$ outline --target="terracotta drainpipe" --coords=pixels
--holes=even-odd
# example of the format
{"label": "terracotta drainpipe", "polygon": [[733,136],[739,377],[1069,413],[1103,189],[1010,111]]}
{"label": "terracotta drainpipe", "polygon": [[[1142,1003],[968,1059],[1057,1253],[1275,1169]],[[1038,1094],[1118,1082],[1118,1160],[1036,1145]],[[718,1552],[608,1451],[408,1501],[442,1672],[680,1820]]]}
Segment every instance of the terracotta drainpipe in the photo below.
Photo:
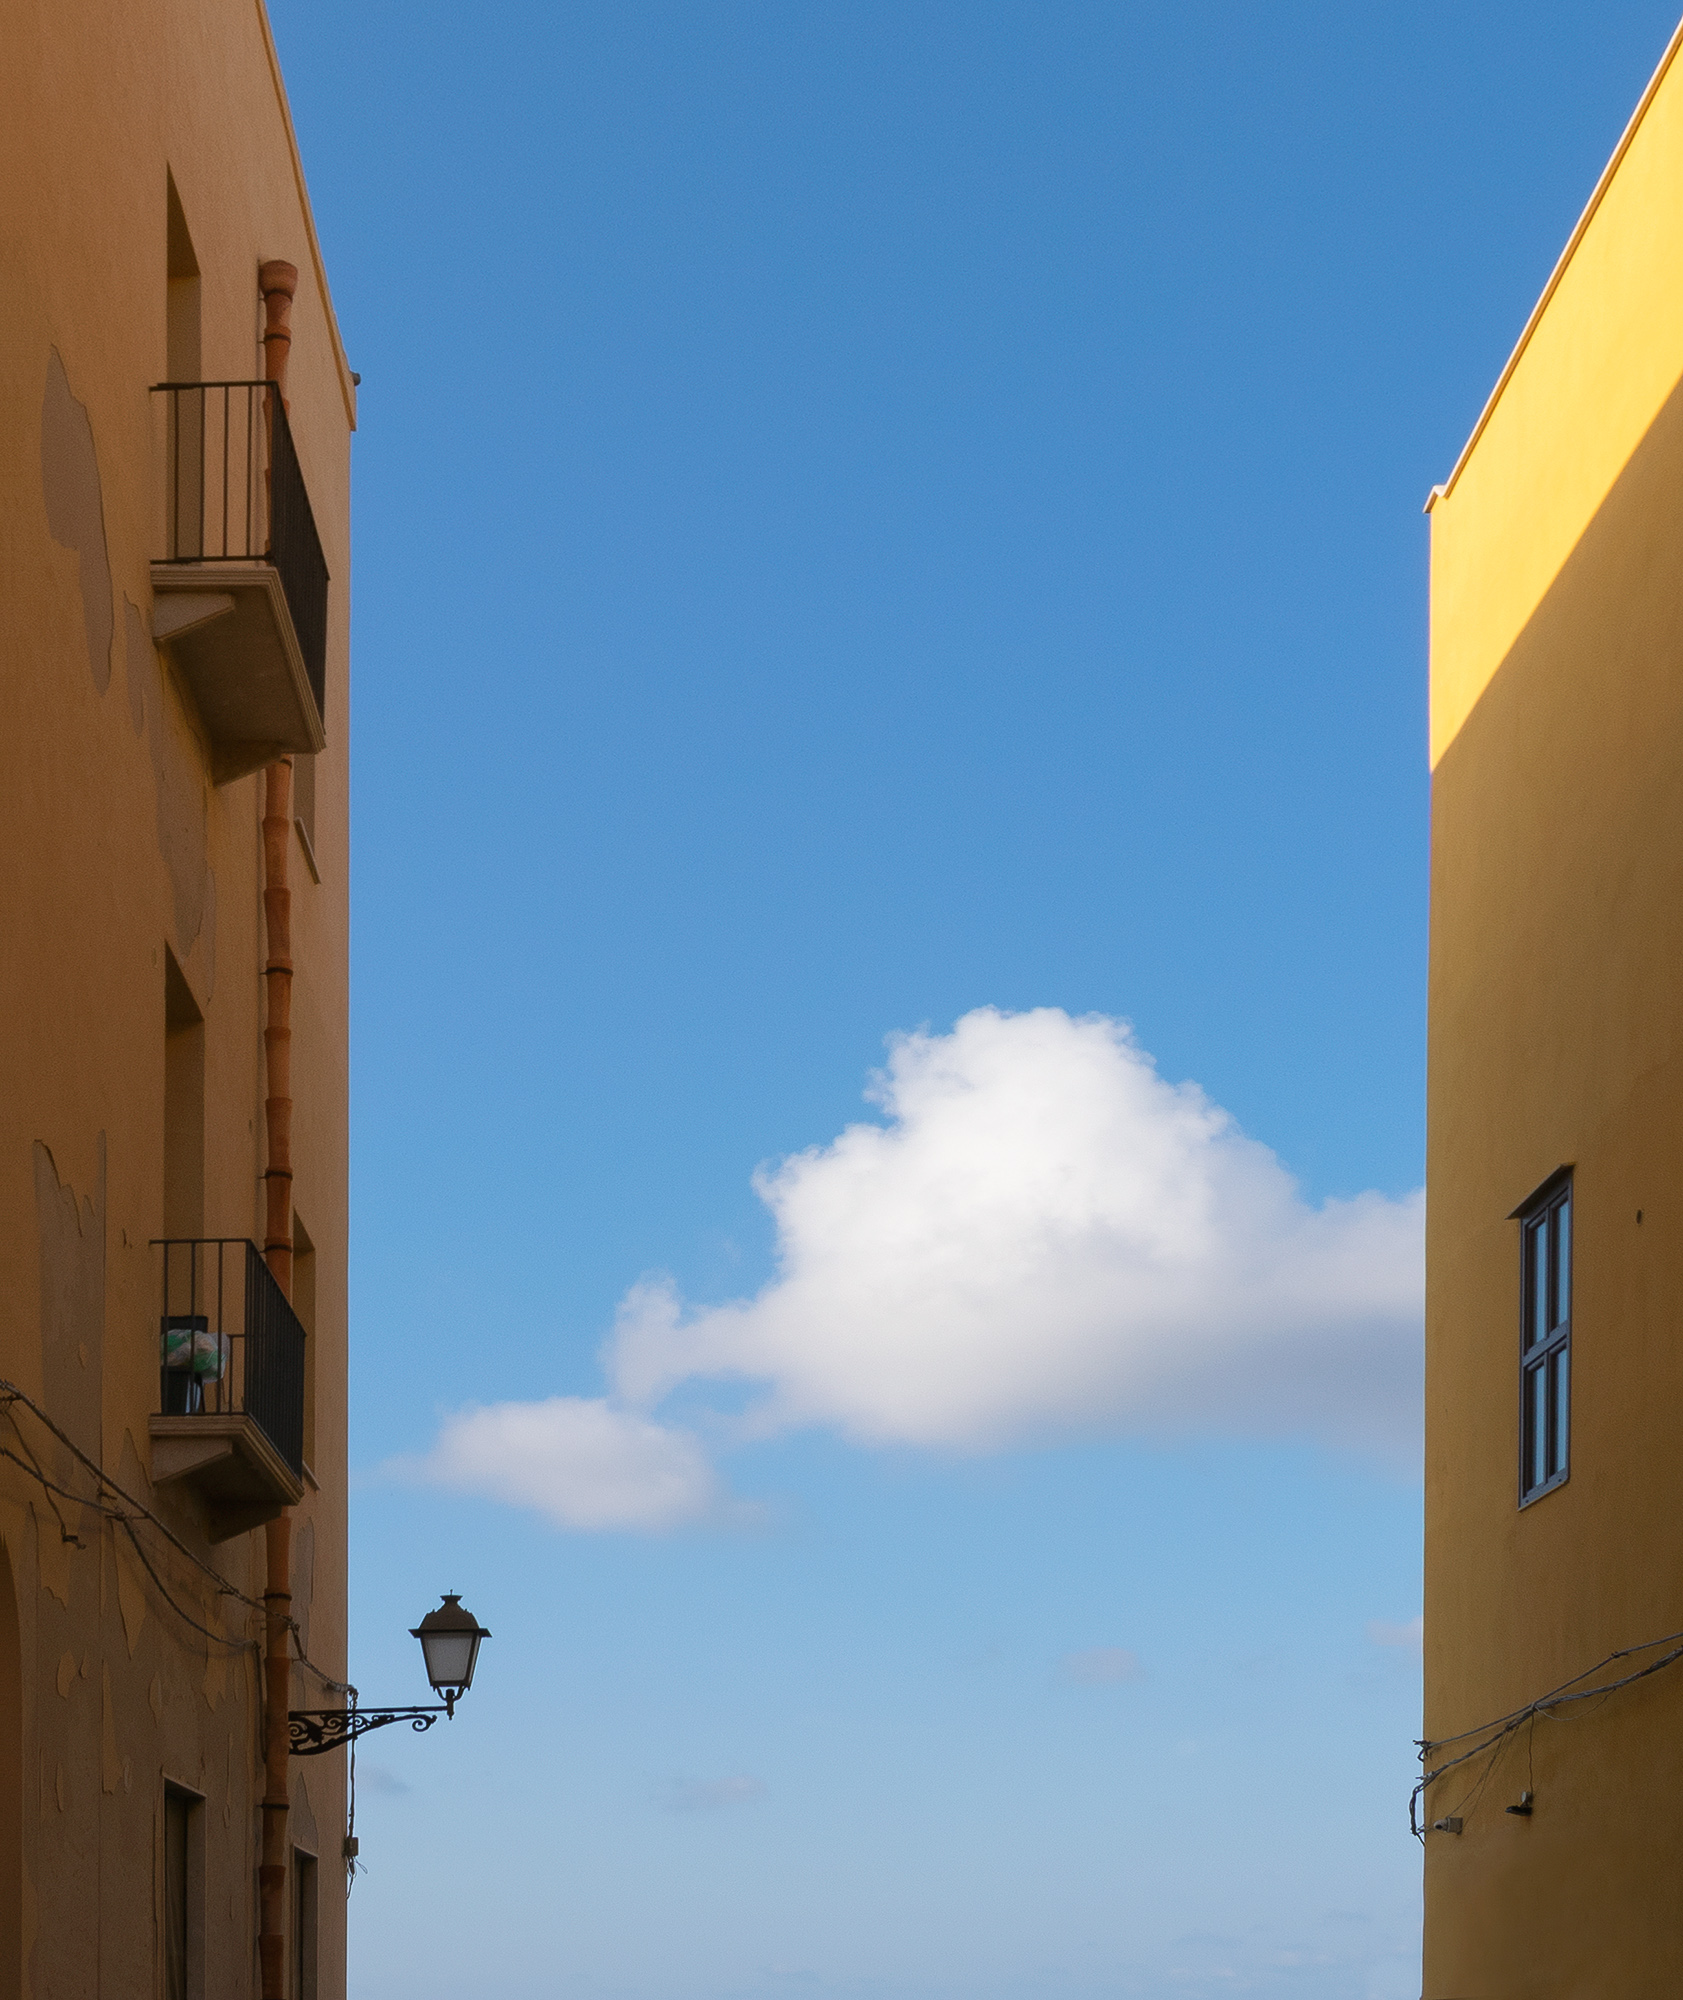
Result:
{"label": "terracotta drainpipe", "polygon": [[[265,1257],[270,1270],[289,1299],[293,1273],[290,1046],[291,955],[289,870],[292,760],[282,757],[267,766],[263,831],[266,938],[266,1126],[267,1136]],[[290,1511],[266,1526],[267,1581],[264,1596],[266,1615],[265,1784],[260,1870],[260,1955],[262,2000],[286,2000],[286,1921],[289,1795],[289,1729],[291,1666]],[[298,278],[296,267],[281,260],[260,265],[259,280],[265,311],[265,375],[285,405],[284,387],[290,344],[289,318]]]}

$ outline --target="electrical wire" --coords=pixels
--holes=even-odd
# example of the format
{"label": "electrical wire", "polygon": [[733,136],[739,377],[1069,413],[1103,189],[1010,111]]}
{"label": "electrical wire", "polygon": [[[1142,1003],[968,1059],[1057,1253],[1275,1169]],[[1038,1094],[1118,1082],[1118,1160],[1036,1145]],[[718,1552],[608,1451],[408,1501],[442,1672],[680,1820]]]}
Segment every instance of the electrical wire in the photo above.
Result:
{"label": "electrical wire", "polygon": [[[0,1403],[11,1417],[11,1404],[21,1402],[62,1443],[101,1486],[117,1496],[134,1514],[144,1518],[170,1541],[178,1551],[211,1579],[220,1594],[231,1595],[255,1610],[265,1610],[261,1601],[239,1590],[183,1542],[156,1513],[120,1486],[60,1428],[41,1406],[17,1385],[0,1379]],[[68,1494],[84,1506],[91,1506],[110,1518],[119,1518],[99,1500]],[[45,1486],[51,1483],[37,1470],[34,1474]],[[21,1431],[12,1417],[14,1431],[22,1438]]]}
{"label": "electrical wire", "polygon": [[347,1824],[344,1849],[347,1874],[347,1900],[353,1891],[358,1870],[359,1845],[355,1833],[356,1811],[356,1768],[357,1746],[355,1723],[357,1692],[354,1688],[348,1688],[350,1718],[348,1764]]}
{"label": "electrical wire", "polygon": [[[21,1448],[28,1455],[29,1463],[24,1468],[40,1481],[47,1492],[48,1502],[60,1527],[61,1541],[77,1547],[84,1546],[79,1537],[70,1530],[57,1504],[55,1493],[66,1489],[58,1489],[47,1479],[38,1456],[27,1441],[8,1404],[6,1414]],[[73,1497],[66,1492],[66,1497]]]}
{"label": "electrical wire", "polygon": [[[15,1384],[0,1378],[0,1404],[24,1456],[0,1444],[0,1455],[39,1483],[57,1521],[63,1543],[85,1550],[88,1545],[68,1527],[58,1503],[61,1498],[121,1526],[162,1600],[180,1620],[200,1635],[234,1653],[261,1651],[256,1638],[237,1640],[202,1623],[177,1601],[142,1545],[135,1524],[143,1520],[212,1582],[218,1595],[231,1597],[251,1611],[268,1615],[266,1603],[237,1588],[192,1550],[150,1507],[127,1492],[81,1449],[32,1397]],[[307,1655],[298,1619],[289,1615],[285,1620],[296,1663],[310,1673],[326,1692],[345,1696],[351,1724],[348,1769],[348,1814],[344,1853],[347,1870],[347,1897],[353,1888],[358,1868],[355,1834],[356,1800],[356,1742],[354,1724],[359,1697],[357,1688],[328,1674]],[[94,1479],[98,1490],[94,1496],[82,1495],[48,1477],[16,1417],[15,1405],[26,1407]],[[106,1491],[116,1496],[123,1506],[112,1506],[102,1497]]]}
{"label": "electrical wire", "polygon": [[[189,1627],[233,1652],[260,1649],[256,1639],[235,1640],[204,1625],[177,1601],[140,1544],[134,1524],[141,1520],[157,1531],[213,1584],[218,1594],[233,1598],[249,1610],[267,1615],[266,1603],[236,1587],[194,1552],[152,1509],[129,1493],[84,1452],[28,1393],[9,1381],[0,1380],[0,1403],[26,1458],[0,1444],[0,1458],[11,1462],[37,1482],[49,1498],[64,1542],[82,1549],[87,1546],[66,1524],[56,1502],[59,1497],[121,1525],[164,1602]],[[48,1477],[18,1423],[14,1407],[21,1403],[45,1426],[99,1484],[124,1503],[115,1508],[98,1495],[80,1494]],[[350,1696],[354,1708],[356,1689],[321,1669],[306,1652],[297,1619],[286,1618],[296,1661],[328,1692]]]}
{"label": "electrical wire", "polygon": [[[1505,1716],[1440,1740],[1420,1739],[1417,1746],[1423,1767],[1433,1754],[1474,1737],[1483,1739],[1433,1769],[1424,1771],[1409,1798],[1410,1831],[1423,1842],[1426,1830],[1417,1810],[1427,1789],[1453,1770],[1485,1755],[1490,1761],[1461,1804],[1465,1810],[1476,1804],[1498,1763],[1502,1749],[1520,1728],[1537,1720],[1568,1721],[1580,1718],[1554,1712],[1579,1702],[1603,1700],[1683,1659],[1683,1632],[1675,1632],[1662,1638],[1617,1650],[1547,1694]],[[1614,1681],[1587,1688],[1580,1685],[1614,1664],[1661,1647],[1672,1648],[1657,1659]]]}
{"label": "electrical wire", "polygon": [[160,1595],[180,1619],[207,1638],[233,1652],[258,1650],[259,1641],[251,1638],[234,1640],[198,1622],[173,1598],[142,1546],[136,1533],[133,1520],[127,1517],[117,1516],[137,1556],[151,1578]]}

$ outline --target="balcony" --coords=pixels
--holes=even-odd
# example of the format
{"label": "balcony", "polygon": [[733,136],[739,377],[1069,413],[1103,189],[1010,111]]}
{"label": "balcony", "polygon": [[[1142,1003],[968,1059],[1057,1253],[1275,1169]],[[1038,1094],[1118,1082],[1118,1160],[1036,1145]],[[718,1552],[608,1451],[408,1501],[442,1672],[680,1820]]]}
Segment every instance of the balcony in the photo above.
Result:
{"label": "balcony", "polygon": [[205,1506],[209,1539],[217,1543],[272,1519],[303,1496],[304,1330],[255,1245],[243,1239],[170,1239],[155,1244],[162,1261],[162,1308],[159,1326],[159,1408],[149,1422],[153,1486],[181,1485],[195,1492]]}
{"label": "balcony", "polygon": [[221,785],[259,769],[280,753],[312,753],[323,749],[328,573],[284,406],[275,385],[265,382],[163,383],[152,390],[156,448],[165,472],[155,545],[166,552],[152,561],[153,638],[166,645],[193,693],[212,746],[212,779]]}

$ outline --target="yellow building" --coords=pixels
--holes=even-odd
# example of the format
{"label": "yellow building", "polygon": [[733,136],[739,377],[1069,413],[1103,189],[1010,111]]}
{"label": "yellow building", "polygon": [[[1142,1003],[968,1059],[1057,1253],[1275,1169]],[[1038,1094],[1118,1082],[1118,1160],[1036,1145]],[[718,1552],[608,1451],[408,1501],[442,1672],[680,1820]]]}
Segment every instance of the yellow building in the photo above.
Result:
{"label": "yellow building", "polygon": [[1683,1325],[1669,1287],[1683,1261],[1683,65],[1674,39],[1431,515],[1432,908],[1429,1071],[1425,1744],[1425,2000],[1663,1995],[1683,1986],[1683,1513],[1676,1494],[1683,1393]]}
{"label": "yellow building", "polygon": [[6,109],[0,127],[0,673],[8,764],[0,817],[0,2000],[231,2000],[344,1994],[346,1804],[343,1754],[288,1759],[288,1711],[342,1705],[346,1638],[346,1486],[348,465],[356,395],[335,324],[262,0],[14,0],[5,13]]}

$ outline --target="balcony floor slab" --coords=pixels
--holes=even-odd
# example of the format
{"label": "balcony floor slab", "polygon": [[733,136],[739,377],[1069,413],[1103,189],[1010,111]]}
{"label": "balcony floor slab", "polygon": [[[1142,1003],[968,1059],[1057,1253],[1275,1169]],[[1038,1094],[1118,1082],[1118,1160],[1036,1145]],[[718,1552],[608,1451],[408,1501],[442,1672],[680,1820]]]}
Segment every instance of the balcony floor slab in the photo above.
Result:
{"label": "balcony floor slab", "polygon": [[154,562],[150,568],[155,604],[153,636],[166,646],[190,688],[211,743],[213,781],[222,785],[261,768],[280,754],[313,754],[325,747],[325,734],[279,573],[267,562]]}
{"label": "balcony floor slab", "polygon": [[207,1505],[211,1542],[219,1542],[272,1519],[303,1498],[303,1482],[292,1471],[258,1423],[247,1414],[153,1415],[149,1420],[153,1486],[183,1483],[197,1492]]}

